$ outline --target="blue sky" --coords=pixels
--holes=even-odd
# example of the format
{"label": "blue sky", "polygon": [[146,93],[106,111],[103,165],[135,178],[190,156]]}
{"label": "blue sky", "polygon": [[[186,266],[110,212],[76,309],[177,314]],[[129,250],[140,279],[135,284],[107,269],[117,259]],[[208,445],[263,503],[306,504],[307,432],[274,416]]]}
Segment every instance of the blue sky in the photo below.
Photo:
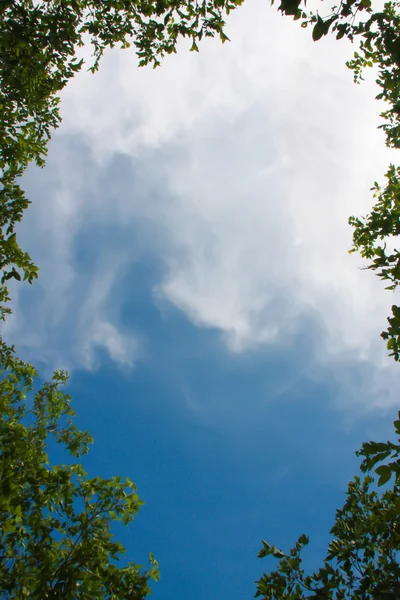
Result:
{"label": "blue sky", "polygon": [[312,538],[305,558],[311,568],[322,558],[335,511],[358,464],[354,452],[363,440],[387,438],[397,407],[398,374],[379,337],[393,298],[354,255],[347,254],[352,241],[347,216],[366,213],[371,203],[369,189],[375,179],[381,180],[392,154],[384,150],[372,80],[356,87],[344,66],[353,49],[328,39],[314,46],[307,33],[257,0],[249,0],[227,23],[231,44],[205,41],[198,56],[184,46],[158,70],[135,69],[135,56],[127,52],[108,52],[96,76],[83,72],[68,86],[62,98],[63,123],[51,143],[46,169],[29,169],[24,184],[32,203],[20,228],[20,241],[41,268],[37,284],[13,289],[13,315],[6,325],[7,338],[17,345],[19,354],[39,367],[42,376],[49,376],[54,368],[69,368],[78,424],[90,430],[96,441],[86,462],[90,474],[130,476],[136,483],[145,505],[131,529],[120,532],[130,560],[145,563],[151,550],[160,562],[161,579],[153,591],[155,600],[240,600],[254,595],[254,582],[268,564],[257,559],[262,537],[287,550],[304,531]]}

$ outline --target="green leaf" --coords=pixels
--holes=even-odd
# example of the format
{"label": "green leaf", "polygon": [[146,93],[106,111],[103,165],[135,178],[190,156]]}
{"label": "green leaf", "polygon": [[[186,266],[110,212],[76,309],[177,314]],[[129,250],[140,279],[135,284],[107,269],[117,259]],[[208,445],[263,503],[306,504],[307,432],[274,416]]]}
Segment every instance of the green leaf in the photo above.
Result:
{"label": "green leaf", "polygon": [[386,465],[382,465],[376,469],[375,472],[379,475],[378,486],[382,486],[390,480],[392,473],[392,472],[389,466]]}
{"label": "green leaf", "polygon": [[318,15],[317,20],[312,32],[312,38],[315,42],[319,40],[325,35],[329,32],[330,27],[336,18],[335,16],[330,19],[324,20]]}
{"label": "green leaf", "polygon": [[281,12],[289,16],[294,16],[298,13],[299,7],[301,3],[301,0],[282,0],[279,9]]}
{"label": "green leaf", "polygon": [[13,269],[12,273],[12,277],[17,280],[20,281],[21,281],[21,276],[17,271]]}

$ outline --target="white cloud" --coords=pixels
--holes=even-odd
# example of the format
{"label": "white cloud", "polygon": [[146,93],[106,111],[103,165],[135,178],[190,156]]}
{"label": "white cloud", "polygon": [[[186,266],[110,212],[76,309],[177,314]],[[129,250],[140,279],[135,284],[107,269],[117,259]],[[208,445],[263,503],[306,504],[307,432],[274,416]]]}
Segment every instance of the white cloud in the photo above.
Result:
{"label": "white cloud", "polygon": [[[104,345],[114,360],[127,364],[139,351],[137,340],[119,330],[117,310],[112,310],[115,272],[122,273],[129,262],[136,259],[137,241],[100,247],[95,270],[84,282],[74,270],[71,254],[83,225],[92,230],[109,224],[136,238],[141,230],[154,232],[140,241],[141,248],[158,256],[167,266],[167,275],[155,291],[183,310],[198,325],[219,329],[230,350],[238,352],[279,339],[291,339],[309,313],[319,317],[324,327],[324,339],[318,354],[321,365],[353,360],[372,363],[370,389],[380,388],[383,367],[391,373],[384,378],[391,386],[396,374],[392,371],[379,336],[392,300],[375,277],[358,269],[359,261],[347,253],[352,241],[347,216],[366,212],[372,201],[369,189],[374,179],[381,179],[391,155],[384,148],[383,134],[375,129],[379,122],[372,81],[356,87],[344,65],[353,50],[349,44],[328,38],[314,45],[309,34],[259,0],[249,1],[229,18],[229,45],[211,39],[201,44],[200,54],[188,53],[184,43],[178,55],[167,58],[160,69],[135,69],[135,59],[130,52],[108,52],[98,75],[82,73],[66,88],[62,108],[64,122],[60,133],[84,137],[90,156],[82,162],[82,152],[52,155],[53,199],[41,204],[37,197],[35,233],[25,232],[31,248],[35,243],[45,292],[43,311],[53,325],[65,318],[70,322],[71,296],[78,315],[75,326],[81,349],[74,360],[93,363],[93,347]],[[135,189],[120,189],[123,178],[109,170],[110,160],[120,151],[137,161]],[[107,195],[89,163],[92,158],[109,176]],[[389,404],[395,401],[384,385],[384,395],[377,392],[369,403]],[[31,335],[37,345],[39,333]],[[14,323],[14,334],[22,328]]]}
{"label": "white cloud", "polygon": [[[21,355],[29,360],[45,362],[47,373],[55,368],[95,368],[98,364],[98,349],[104,349],[114,361],[125,367],[132,366],[140,354],[138,340],[129,332],[119,331],[118,303],[112,301],[114,291],[124,273],[124,268],[128,262],[119,245],[105,244],[101,237],[101,226],[104,222],[99,197],[101,186],[101,172],[94,172],[90,150],[78,140],[60,139],[53,143],[46,171],[33,169],[25,179],[25,186],[32,203],[20,227],[20,242],[40,267],[40,279],[31,286],[12,285],[13,313],[6,322],[5,335],[17,344]],[[93,238],[96,242],[94,251],[89,252]]]}

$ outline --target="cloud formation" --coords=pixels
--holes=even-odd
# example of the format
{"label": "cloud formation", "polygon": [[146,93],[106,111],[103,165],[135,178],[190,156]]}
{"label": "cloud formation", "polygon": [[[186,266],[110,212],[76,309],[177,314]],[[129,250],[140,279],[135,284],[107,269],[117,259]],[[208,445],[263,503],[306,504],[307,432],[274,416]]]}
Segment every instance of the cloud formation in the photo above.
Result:
{"label": "cloud formation", "polygon": [[166,299],[185,313],[195,325],[219,330],[229,351],[238,353],[273,343],[289,344],[311,317],[322,330],[316,360],[320,366],[358,362],[373,366],[369,388],[378,390],[369,403],[383,405],[395,402],[387,389],[395,377],[379,336],[392,300],[375,277],[358,269],[361,263],[347,252],[352,242],[347,216],[366,212],[372,201],[369,189],[374,179],[381,178],[391,157],[380,131],[372,81],[356,87],[344,65],[352,51],[351,45],[327,39],[313,45],[308,33],[258,0],[246,4],[230,17],[227,29],[232,42],[223,46],[216,40],[207,40],[198,54],[188,53],[184,43],[178,55],[167,59],[160,70],[135,69],[131,52],[109,51],[98,74],[81,73],[67,88],[62,101],[63,124],[51,147],[48,169],[28,175],[27,185],[34,203],[22,229],[28,247],[41,267],[41,279],[27,306],[16,298],[14,319],[9,326],[10,335],[41,351],[47,361],[66,362],[73,366],[96,366],[96,347],[104,347],[114,361],[129,366],[141,353],[141,342],[121,325],[115,288],[130,264],[150,256],[162,263],[164,273],[155,289],[155,298]]}

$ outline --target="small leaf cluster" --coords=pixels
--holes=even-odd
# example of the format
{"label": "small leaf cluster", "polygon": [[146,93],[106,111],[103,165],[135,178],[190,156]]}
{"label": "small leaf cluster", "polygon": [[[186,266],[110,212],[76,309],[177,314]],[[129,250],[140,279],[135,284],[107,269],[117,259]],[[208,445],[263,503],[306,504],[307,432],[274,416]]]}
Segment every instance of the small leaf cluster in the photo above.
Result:
{"label": "small leaf cluster", "polygon": [[[362,457],[363,461],[361,465],[361,471],[365,473],[369,472],[375,467],[375,473],[379,476],[378,485],[381,486],[387,483],[393,477],[396,485],[400,485],[400,411],[398,417],[394,422],[394,426],[397,439],[397,443],[389,442],[374,442],[372,441],[363,443],[361,449],[356,454]],[[375,466],[381,462],[378,467]]]}
{"label": "small leaf cluster", "polygon": [[[323,16],[317,11],[306,11],[306,0],[281,0],[278,10],[280,10],[284,15],[293,17],[294,20],[301,20],[301,26],[304,28],[311,27],[313,40],[318,41],[332,31],[338,40],[346,37],[353,40],[355,36],[365,33],[365,28],[368,28],[369,16],[372,12],[372,5],[371,0],[349,0],[343,1],[338,5],[331,7],[327,15]],[[274,4],[275,0],[271,0],[271,4]]]}
{"label": "small leaf cluster", "polygon": [[[393,291],[397,289],[400,283],[400,249],[393,246],[399,240],[400,230],[400,168],[391,165],[386,175],[387,185],[382,189],[376,181],[372,189],[374,197],[378,199],[370,214],[363,218],[350,217],[349,222],[354,229],[353,238],[353,248],[351,252],[359,252],[362,257],[367,259],[371,262],[367,268],[376,271],[378,276],[384,281],[390,284],[385,288]],[[392,316],[388,318],[389,328],[380,335],[387,341],[387,347],[396,361],[400,361],[400,307],[392,305]]]}

